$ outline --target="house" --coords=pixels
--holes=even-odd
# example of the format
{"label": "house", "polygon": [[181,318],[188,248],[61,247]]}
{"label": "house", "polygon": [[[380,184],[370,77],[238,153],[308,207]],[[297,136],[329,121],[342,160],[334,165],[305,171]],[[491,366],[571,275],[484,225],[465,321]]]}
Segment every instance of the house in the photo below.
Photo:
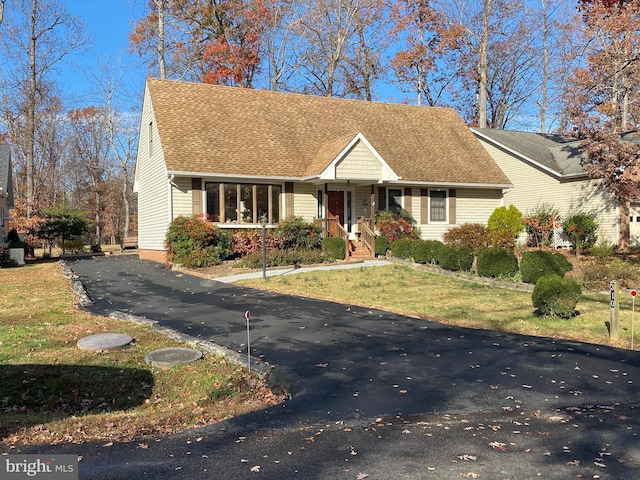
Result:
{"label": "house", "polygon": [[[589,177],[581,167],[579,146],[582,140],[561,135],[473,128],[473,132],[494,160],[513,183],[513,188],[505,192],[504,199],[505,205],[514,204],[525,216],[543,204],[552,205],[559,210],[561,219],[578,212],[594,212],[600,225],[598,236],[609,241],[614,245],[618,244],[620,210],[611,194],[597,188],[598,180]],[[630,245],[640,245],[640,205],[631,204],[631,232]]]}
{"label": "house", "polygon": [[9,145],[0,145],[0,243],[5,242],[9,229],[9,218],[10,220],[9,210],[14,207],[13,200],[13,192],[12,169],[10,150]]}
{"label": "house", "polygon": [[365,234],[375,211],[405,209],[418,223],[423,238],[440,239],[450,227],[469,222],[486,222],[493,210],[502,205],[503,191],[512,184],[457,114],[452,109],[421,107],[331,98],[157,79],[148,79],[145,90],[134,186],[138,196],[138,245],[140,258],[165,261],[165,236],[170,221],[181,215],[204,214],[221,228],[258,228],[264,222],[270,227],[292,215],[323,223],[325,234],[343,236],[355,242]]}

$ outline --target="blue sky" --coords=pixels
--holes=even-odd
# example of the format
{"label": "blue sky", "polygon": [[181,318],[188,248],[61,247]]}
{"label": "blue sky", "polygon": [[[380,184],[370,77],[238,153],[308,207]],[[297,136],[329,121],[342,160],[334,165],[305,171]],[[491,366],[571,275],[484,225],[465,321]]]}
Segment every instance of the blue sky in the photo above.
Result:
{"label": "blue sky", "polygon": [[104,103],[100,97],[94,95],[101,65],[107,64],[119,71],[128,89],[137,98],[131,98],[131,102],[138,102],[143,90],[147,69],[141,66],[136,54],[129,54],[129,44],[128,35],[132,28],[131,23],[141,17],[145,4],[145,0],[66,0],[65,3],[69,13],[83,21],[86,34],[93,38],[85,53],[73,55],[68,59],[76,65],[62,67],[59,75],[60,83],[64,96],[68,98],[70,103],[84,106],[90,103]]}

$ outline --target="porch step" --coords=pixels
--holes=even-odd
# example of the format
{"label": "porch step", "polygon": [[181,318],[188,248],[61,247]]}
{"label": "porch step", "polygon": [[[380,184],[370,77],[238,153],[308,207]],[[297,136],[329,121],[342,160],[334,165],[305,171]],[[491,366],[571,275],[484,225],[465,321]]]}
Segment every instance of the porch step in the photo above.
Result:
{"label": "porch step", "polygon": [[352,259],[371,259],[372,257],[371,252],[360,242],[349,241],[350,253],[349,257]]}

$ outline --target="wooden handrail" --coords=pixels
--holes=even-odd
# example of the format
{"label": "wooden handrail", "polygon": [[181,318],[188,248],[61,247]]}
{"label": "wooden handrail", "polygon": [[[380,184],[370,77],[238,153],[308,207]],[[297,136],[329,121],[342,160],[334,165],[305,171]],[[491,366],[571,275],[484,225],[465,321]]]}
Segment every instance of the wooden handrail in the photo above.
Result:
{"label": "wooden handrail", "polygon": [[349,235],[347,231],[343,226],[341,223],[337,222],[336,225],[336,229],[337,233],[336,237],[341,237],[344,239],[345,243],[345,260],[348,260],[349,257],[351,252],[350,253]]}
{"label": "wooden handrail", "polygon": [[362,243],[369,251],[373,257],[375,254],[375,238],[376,236],[372,228],[373,224],[372,219],[361,218],[358,222],[359,223],[360,239]]}

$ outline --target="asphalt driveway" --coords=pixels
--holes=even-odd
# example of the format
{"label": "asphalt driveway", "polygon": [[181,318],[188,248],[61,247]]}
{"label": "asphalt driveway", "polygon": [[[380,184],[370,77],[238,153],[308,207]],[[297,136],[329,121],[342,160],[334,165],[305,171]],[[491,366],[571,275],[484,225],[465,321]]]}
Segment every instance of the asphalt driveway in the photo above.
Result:
{"label": "asphalt driveway", "polygon": [[156,320],[165,326],[246,353],[246,310],[251,312],[252,355],[278,366],[278,374],[289,383],[292,398],[283,405],[186,434],[145,443],[145,449],[134,443],[106,447],[96,444],[33,448],[23,450],[82,454],[80,478],[320,478],[483,478],[640,478],[640,448],[637,437],[640,421],[636,416],[640,383],[640,355],[634,352],[581,343],[453,327],[366,308],[262,292],[185,275],[130,255],[78,260],[68,264],[80,278],[94,303],[88,310],[104,316],[119,311]]}

